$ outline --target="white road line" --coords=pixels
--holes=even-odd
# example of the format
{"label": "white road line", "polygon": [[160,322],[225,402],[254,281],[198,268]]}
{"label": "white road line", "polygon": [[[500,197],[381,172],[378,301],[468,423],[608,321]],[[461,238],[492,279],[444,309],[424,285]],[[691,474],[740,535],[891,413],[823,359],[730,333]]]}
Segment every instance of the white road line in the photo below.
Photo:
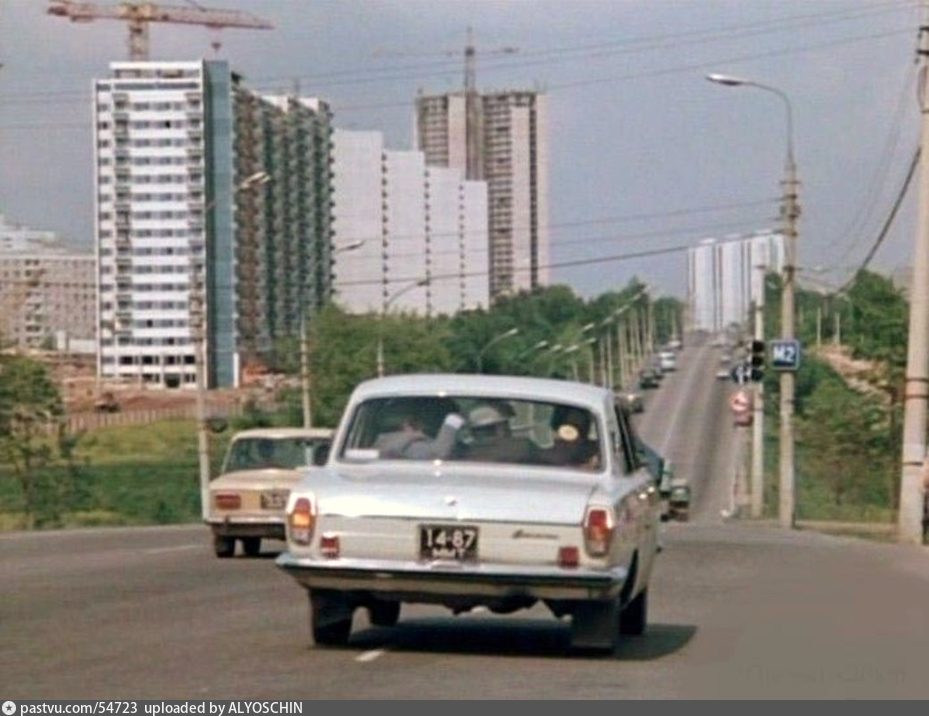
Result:
{"label": "white road line", "polygon": [[204,545],[198,544],[188,544],[186,545],[182,545],[169,547],[153,548],[144,550],[144,554],[158,554],[185,551],[201,548]]}
{"label": "white road line", "polygon": [[377,659],[386,653],[386,649],[375,649],[364,652],[355,658],[355,661],[361,663],[365,663],[373,661]]}

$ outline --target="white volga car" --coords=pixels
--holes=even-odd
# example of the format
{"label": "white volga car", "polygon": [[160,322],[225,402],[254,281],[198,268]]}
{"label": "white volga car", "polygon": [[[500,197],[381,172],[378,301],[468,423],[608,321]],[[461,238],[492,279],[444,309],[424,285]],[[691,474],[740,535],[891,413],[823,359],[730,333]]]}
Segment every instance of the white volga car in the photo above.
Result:
{"label": "white volga car", "polygon": [[287,548],[276,563],[308,590],[314,641],[325,646],[347,643],[355,609],[367,608],[372,624],[391,627],[398,621],[401,602],[442,604],[459,614],[480,605],[503,614],[543,601],[557,617],[571,615],[573,646],[612,650],[622,634],[642,634],[646,625],[649,580],[658,546],[659,498],[654,478],[643,468],[628,419],[609,390],[572,382],[514,377],[458,375],[410,375],[371,380],[354,389],[325,466],[310,469],[291,493],[287,507]]}

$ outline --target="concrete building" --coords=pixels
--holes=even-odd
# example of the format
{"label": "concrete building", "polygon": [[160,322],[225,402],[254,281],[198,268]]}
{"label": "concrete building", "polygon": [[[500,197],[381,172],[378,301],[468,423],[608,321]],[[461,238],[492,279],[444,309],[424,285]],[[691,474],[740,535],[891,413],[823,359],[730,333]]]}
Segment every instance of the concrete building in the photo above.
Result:
{"label": "concrete building", "polygon": [[[191,293],[202,291],[205,306],[206,374],[209,386],[236,386],[244,363],[265,357],[278,337],[294,335],[303,311],[319,305],[331,288],[329,265],[330,227],[329,109],[315,100],[262,98],[247,89],[224,61],[120,63],[111,64],[111,77],[94,83],[96,226],[99,294],[98,327],[100,346],[98,369],[103,377],[134,379],[167,387],[194,386],[196,374],[191,316]],[[265,171],[271,180],[242,189],[245,178]]]}
{"label": "concrete building", "polygon": [[10,223],[0,213],[0,342],[26,348],[55,347],[58,338],[64,338],[64,350],[73,342],[86,344],[95,334],[96,297],[95,260],[91,252],[80,252],[68,247],[52,232],[34,230],[24,226]]}
{"label": "concrete building", "polygon": [[[360,247],[335,256],[335,300],[352,312],[379,312],[388,307],[430,315],[445,314],[488,305],[487,192],[485,183],[465,180],[460,170],[427,166],[422,152],[385,150],[381,133],[338,130],[334,133],[334,252],[364,242]],[[420,280],[429,281],[423,286],[414,286]]]}
{"label": "concrete building", "polygon": [[688,252],[688,292],[692,329],[718,332],[733,324],[744,324],[748,319],[752,302],[764,300],[763,275],[769,271],[782,272],[784,259],[783,237],[778,234],[764,233],[756,236],[731,239],[706,239]]}
{"label": "concrete building", "polygon": [[[492,297],[529,289],[548,283],[550,259],[549,240],[548,115],[545,94],[527,91],[502,91],[482,94],[479,98],[476,127],[478,160],[468,180],[486,180],[488,187],[488,222],[490,246],[490,291]],[[418,97],[416,101],[416,132],[418,147],[425,153],[427,165],[467,170],[467,138],[468,130],[465,93],[459,92],[442,95]]]}

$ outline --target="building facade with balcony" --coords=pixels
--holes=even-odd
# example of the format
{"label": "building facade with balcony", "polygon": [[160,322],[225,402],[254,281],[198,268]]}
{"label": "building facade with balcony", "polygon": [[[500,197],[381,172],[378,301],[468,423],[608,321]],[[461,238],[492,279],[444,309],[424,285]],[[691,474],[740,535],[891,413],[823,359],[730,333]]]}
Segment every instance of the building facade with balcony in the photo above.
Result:
{"label": "building facade with balcony", "polygon": [[490,293],[492,298],[545,285],[550,281],[548,142],[548,112],[546,95],[530,91],[501,91],[480,94],[475,121],[468,125],[466,96],[462,92],[418,97],[416,101],[416,135],[419,149],[424,152],[428,166],[454,168],[466,172],[468,163],[468,133],[476,134],[476,172],[466,179],[486,181],[490,262]]}
{"label": "building facade with balcony", "polygon": [[[99,342],[98,369],[101,376],[169,387],[194,386],[196,379],[194,339],[203,328],[207,385],[218,387],[238,385],[244,363],[265,360],[276,338],[294,334],[303,310],[328,297],[330,229],[330,114],[325,105],[314,100],[263,98],[247,89],[225,61],[112,63],[110,78],[94,81],[96,236],[98,300],[97,330]],[[261,172],[271,180],[258,183],[245,181]]]}

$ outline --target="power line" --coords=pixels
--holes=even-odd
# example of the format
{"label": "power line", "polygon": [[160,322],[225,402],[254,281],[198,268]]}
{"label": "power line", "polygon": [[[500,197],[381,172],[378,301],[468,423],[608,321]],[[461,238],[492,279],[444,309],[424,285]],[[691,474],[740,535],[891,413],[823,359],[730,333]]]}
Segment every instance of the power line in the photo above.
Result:
{"label": "power line", "polygon": [[[592,258],[571,260],[551,263],[537,266],[537,270],[546,269],[574,267],[631,260],[678,253],[695,248],[694,244],[685,244],[669,247],[602,256]],[[450,280],[458,280],[469,277],[481,277],[490,275],[490,271],[472,271],[433,275],[428,277],[431,282]],[[716,245],[724,244],[754,238],[758,238],[770,235],[766,232],[753,232],[714,240]],[[346,286],[383,285],[383,278],[340,282],[336,280],[334,288],[338,290]],[[406,283],[423,280],[427,276],[419,275],[417,276],[393,277],[388,278],[390,283]],[[513,266],[512,271],[517,272],[530,272],[534,269],[528,266],[524,267],[517,267]]]}
{"label": "power line", "polygon": [[910,64],[904,74],[904,79],[886,140],[882,149],[882,153],[871,181],[867,187],[864,201],[859,203],[857,212],[845,230],[828,243],[828,247],[833,247],[854,232],[860,232],[855,240],[847,247],[840,260],[845,261],[865,236],[865,230],[876,207],[881,193],[880,188],[884,186],[898,145],[906,106],[906,101],[911,84],[915,78],[915,72]]}
{"label": "power line", "polygon": [[[482,71],[504,68],[514,68],[543,64],[539,61],[521,62],[522,57],[544,57],[576,53],[582,53],[581,59],[588,60],[597,50],[608,54],[642,52],[654,49],[666,49],[669,43],[675,47],[684,45],[701,44],[716,40],[740,39],[749,36],[795,30],[807,27],[820,28],[824,25],[865,19],[912,8],[910,0],[893,0],[881,3],[873,3],[862,9],[848,10],[844,9],[784,16],[760,22],[735,23],[728,25],[621,39],[589,44],[563,46],[520,53],[514,60],[500,60],[482,65]],[[295,79],[303,81],[332,80],[343,77],[356,81],[383,81],[387,79],[418,79],[421,75],[388,75],[399,72],[428,70],[445,71],[441,74],[458,74],[460,70],[460,59],[455,59],[377,68],[367,66],[302,75]],[[27,99],[78,94],[73,90],[48,90],[1,96],[4,101],[19,96]],[[295,78],[289,75],[284,77],[265,77],[251,78],[254,83],[269,83],[292,82]],[[612,48],[617,48],[615,52],[608,52]]]}
{"label": "power line", "polygon": [[911,184],[912,179],[919,162],[921,152],[921,148],[917,148],[912,159],[907,175],[889,214],[874,243],[859,267],[843,285],[838,293],[844,292],[854,281],[856,276],[867,267],[886,237]]}

